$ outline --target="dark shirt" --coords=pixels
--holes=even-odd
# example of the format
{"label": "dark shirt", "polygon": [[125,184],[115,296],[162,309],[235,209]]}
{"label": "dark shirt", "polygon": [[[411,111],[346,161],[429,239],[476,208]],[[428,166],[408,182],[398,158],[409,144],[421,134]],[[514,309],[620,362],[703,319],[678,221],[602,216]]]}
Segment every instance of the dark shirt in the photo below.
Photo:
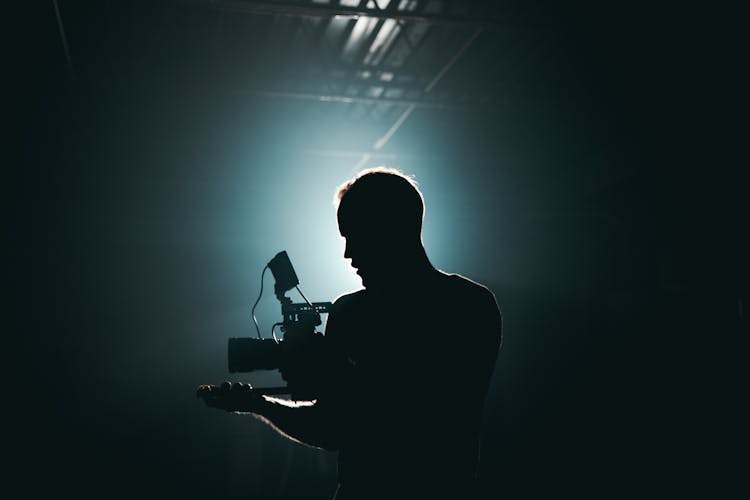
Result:
{"label": "dark shirt", "polygon": [[381,293],[366,289],[340,297],[335,302],[326,327],[326,341],[349,363],[337,392],[319,398],[319,404],[335,412],[338,437],[340,498],[397,498],[435,494],[462,494],[472,487],[478,467],[480,427],[484,402],[501,342],[501,315],[493,294],[485,287],[458,275],[449,275],[433,269],[398,284],[398,288]]}

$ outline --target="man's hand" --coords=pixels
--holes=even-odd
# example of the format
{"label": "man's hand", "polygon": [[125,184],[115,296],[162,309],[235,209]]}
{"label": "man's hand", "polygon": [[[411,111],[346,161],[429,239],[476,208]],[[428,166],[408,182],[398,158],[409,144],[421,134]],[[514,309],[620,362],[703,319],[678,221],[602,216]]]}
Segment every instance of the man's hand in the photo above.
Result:
{"label": "man's hand", "polygon": [[265,401],[262,396],[253,391],[251,385],[238,382],[225,382],[220,385],[200,385],[197,389],[196,395],[203,400],[208,406],[234,412],[234,411],[259,413]]}

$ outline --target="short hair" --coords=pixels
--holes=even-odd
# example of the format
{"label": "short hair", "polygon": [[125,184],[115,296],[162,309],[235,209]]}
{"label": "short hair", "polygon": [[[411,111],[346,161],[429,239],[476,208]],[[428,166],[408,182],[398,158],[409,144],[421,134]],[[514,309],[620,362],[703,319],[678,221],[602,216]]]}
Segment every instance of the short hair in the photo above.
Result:
{"label": "short hair", "polygon": [[336,192],[334,203],[337,207],[338,222],[342,233],[349,232],[353,225],[379,229],[387,229],[389,234],[396,236],[420,236],[425,209],[423,196],[414,178],[406,175],[397,169],[381,167],[362,170],[357,176],[341,185]]}

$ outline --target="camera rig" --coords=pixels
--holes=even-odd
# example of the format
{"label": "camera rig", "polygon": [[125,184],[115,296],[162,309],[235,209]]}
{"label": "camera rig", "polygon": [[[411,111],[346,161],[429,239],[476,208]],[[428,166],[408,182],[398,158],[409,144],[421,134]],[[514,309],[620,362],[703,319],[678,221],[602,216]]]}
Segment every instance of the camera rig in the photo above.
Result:
{"label": "camera rig", "polygon": [[[309,302],[299,288],[299,281],[286,251],[281,251],[274,256],[264,269],[261,278],[261,291],[253,309],[253,312],[262,295],[264,270],[270,269],[275,279],[274,292],[281,305],[282,321],[274,324],[272,328],[272,338],[262,338],[259,327],[257,338],[230,338],[228,342],[228,368],[231,373],[279,369],[286,380],[285,374],[292,374],[307,370],[314,370],[307,360],[315,358],[314,352],[322,348],[321,342],[323,335],[316,331],[316,327],[322,324],[321,315],[329,312],[332,306],[331,302]],[[314,397],[314,387],[299,381],[307,378],[298,376],[293,386],[261,388],[252,389],[259,394],[291,394],[293,399],[306,399]],[[306,302],[294,303],[286,294],[295,287]],[[277,326],[283,334],[283,339],[277,338],[274,332]]]}

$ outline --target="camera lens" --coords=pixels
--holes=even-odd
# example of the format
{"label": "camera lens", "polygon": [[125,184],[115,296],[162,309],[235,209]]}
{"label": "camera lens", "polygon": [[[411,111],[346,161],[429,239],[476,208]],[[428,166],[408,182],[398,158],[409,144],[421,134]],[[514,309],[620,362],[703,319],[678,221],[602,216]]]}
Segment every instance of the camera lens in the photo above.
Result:
{"label": "camera lens", "polygon": [[275,340],[271,339],[237,338],[230,338],[228,344],[228,368],[230,373],[243,372],[248,372],[261,369],[270,370],[279,368],[281,361],[281,347]]}

